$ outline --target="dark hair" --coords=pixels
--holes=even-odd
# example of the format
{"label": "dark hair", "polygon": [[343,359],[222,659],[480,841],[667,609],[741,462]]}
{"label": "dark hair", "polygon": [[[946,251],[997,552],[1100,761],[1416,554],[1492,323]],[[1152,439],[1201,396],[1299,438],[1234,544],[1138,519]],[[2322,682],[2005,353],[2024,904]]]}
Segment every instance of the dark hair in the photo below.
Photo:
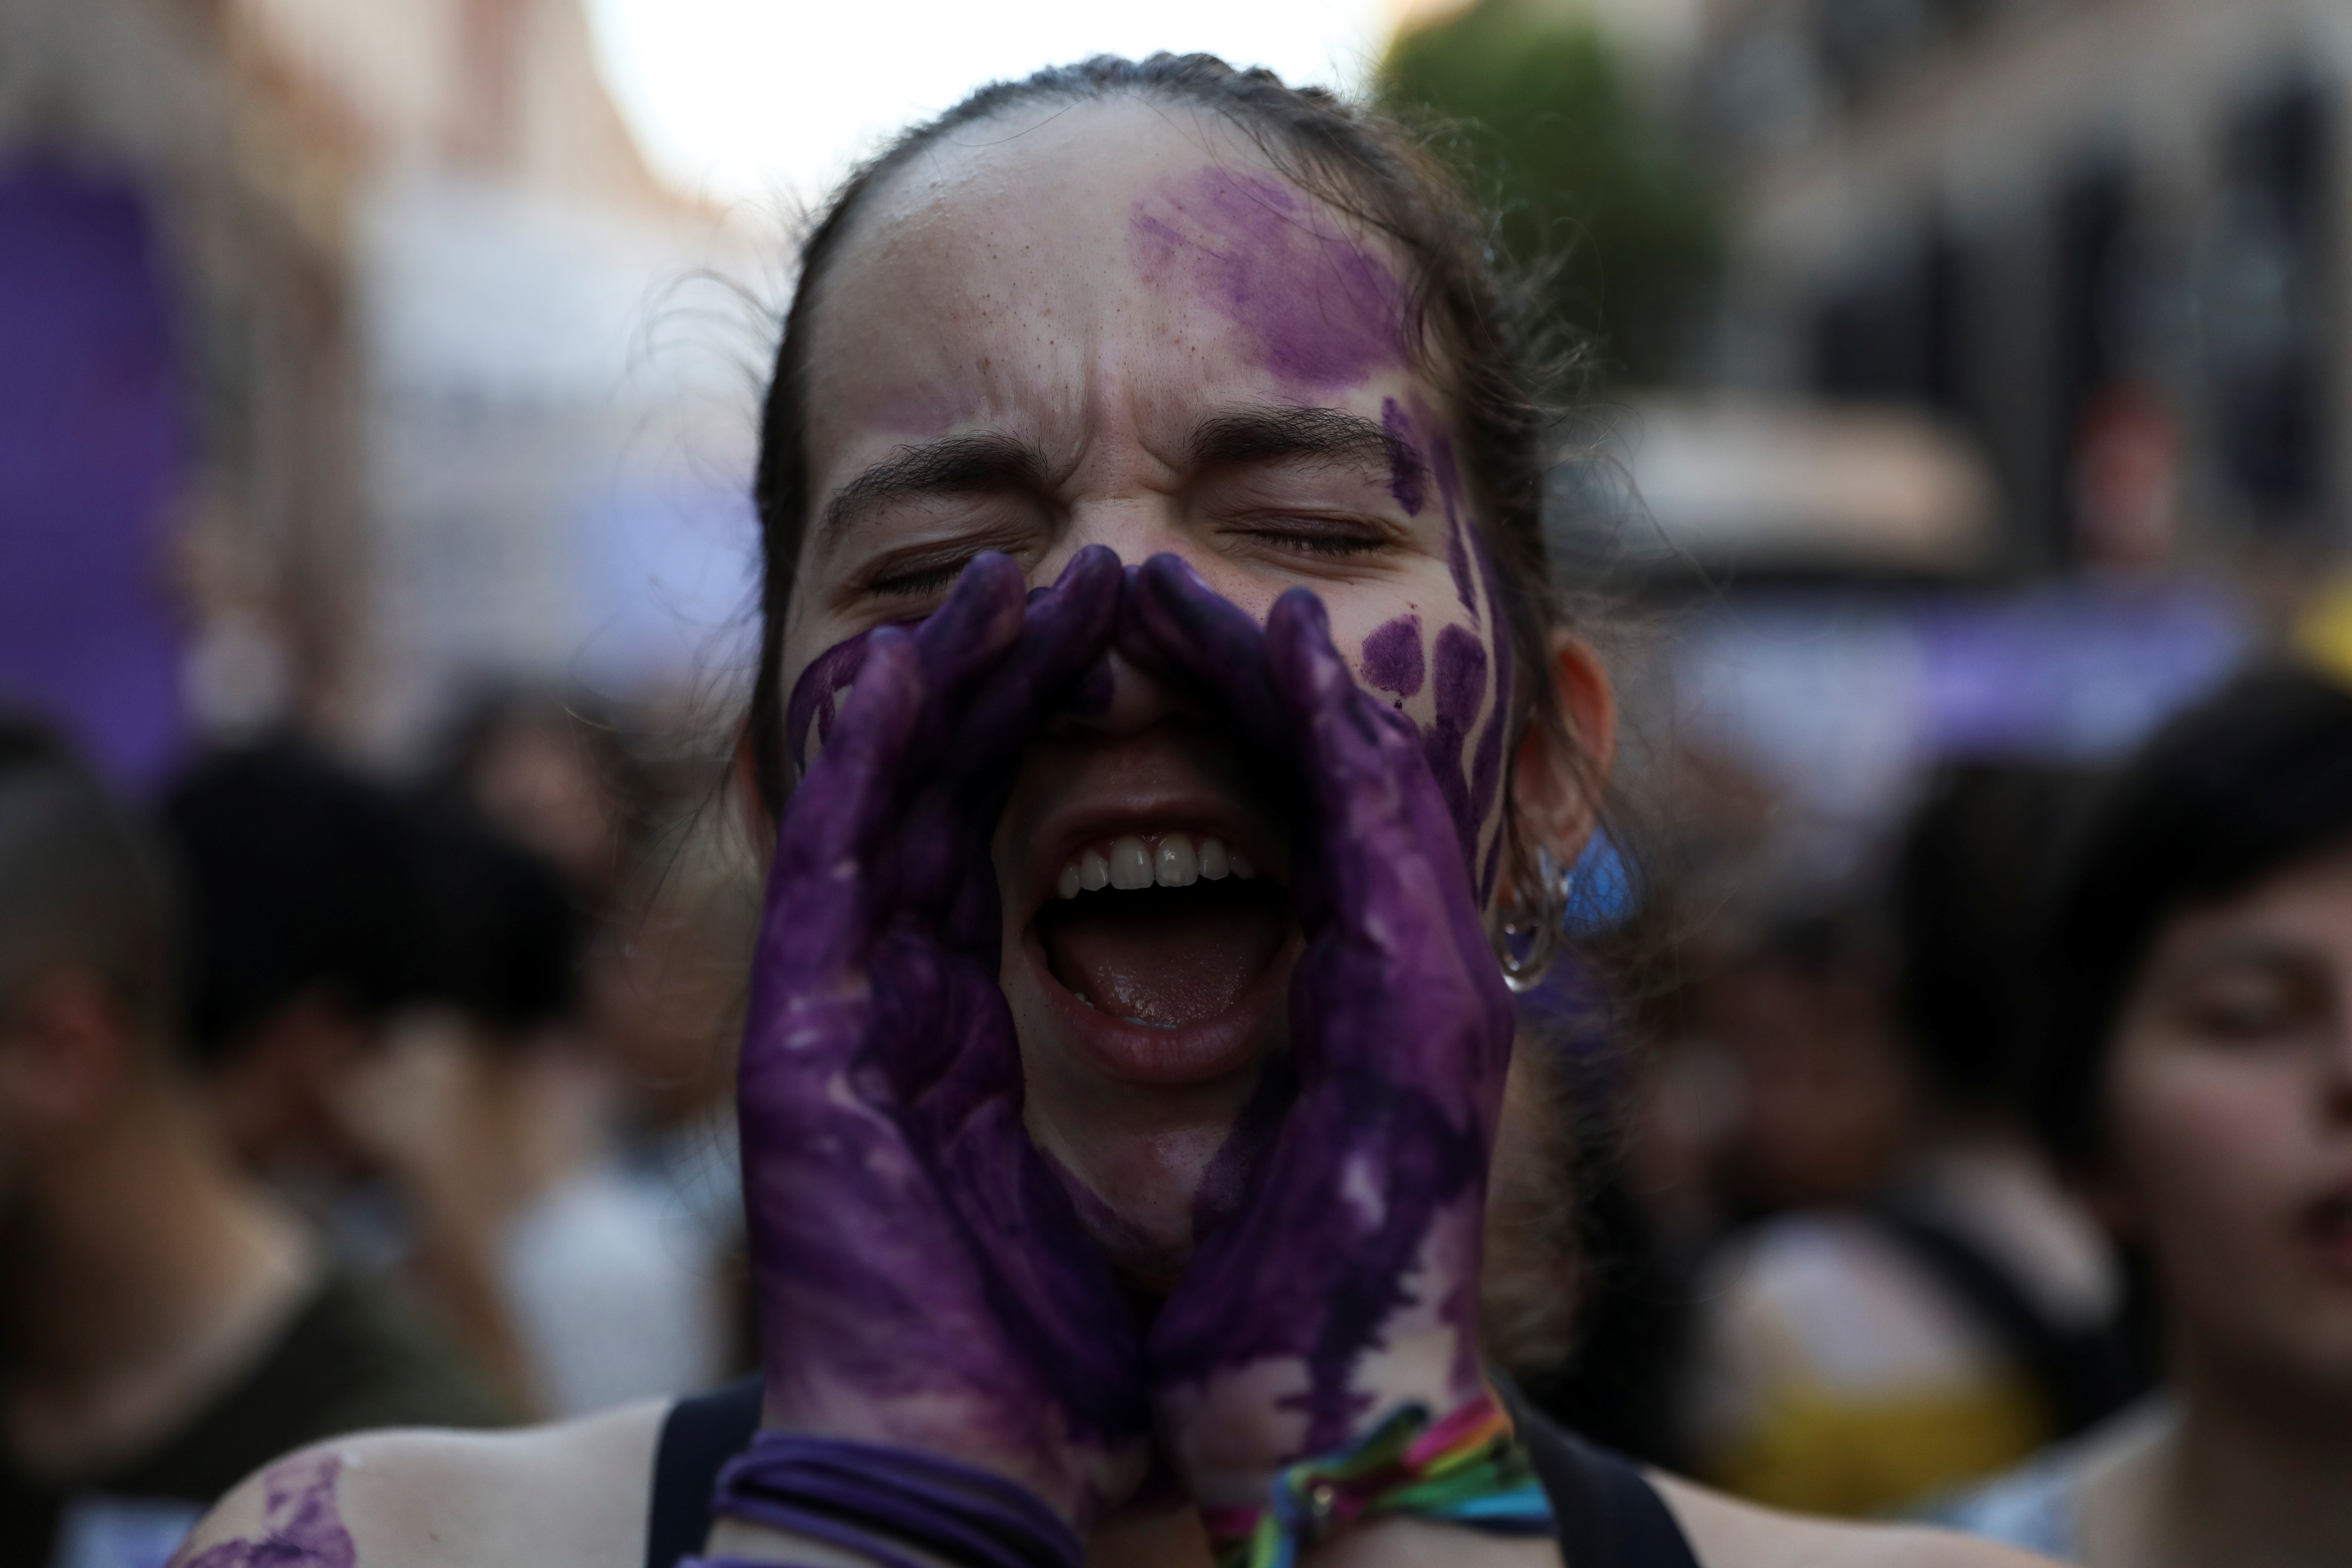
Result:
{"label": "dark hair", "polygon": [[451,1004],[499,1034],[512,1037],[559,1020],[570,1012],[576,995],[583,923],[556,867],[470,813],[451,810],[434,813],[421,822],[419,867],[432,931],[425,988],[433,999]]}
{"label": "dark hair", "polygon": [[2078,1170],[2093,1166],[2105,1152],[2100,1103],[2107,1055],[2125,1002],[2162,929],[2180,912],[2227,899],[2297,863],[2352,841],[2352,692],[2307,670],[2273,670],[2245,675],[2164,727],[2120,772],[2088,818],[2065,874],[2044,956],[2048,1024],[2038,1110],[2042,1132],[2062,1161]]}
{"label": "dark hair", "polygon": [[1906,1035],[1933,1086],[1957,1109],[2022,1114],[2030,1089],[2039,947],[2054,889],[2056,863],[2098,784],[2088,768],[2019,761],[1975,761],[1948,765],[1934,777],[1901,844],[1894,900],[1898,945],[1897,1009]]}
{"label": "dark hair", "polygon": [[194,941],[187,1045],[197,1060],[214,1063],[229,1056],[278,1009],[308,991],[323,990],[363,1018],[378,1018],[424,995],[429,976],[428,917],[414,816],[398,797],[298,744],[274,743],[211,757],[177,782],[168,794],[163,814],[189,870]]}
{"label": "dark hair", "polygon": [[167,858],[148,825],[118,801],[53,728],[27,716],[0,712],[0,996],[52,966],[86,966],[113,988],[140,1027],[161,1037],[174,1025],[179,964],[176,895]]}
{"label": "dark hair", "polygon": [[[1245,132],[1284,174],[1347,216],[1395,243],[1406,266],[1412,340],[1453,403],[1522,673],[1545,669],[1555,613],[1546,571],[1540,517],[1546,423],[1512,345],[1518,322],[1498,282],[1487,225],[1445,170],[1393,121],[1318,88],[1290,88],[1267,69],[1238,70],[1211,55],[1158,53],[1140,62],[1105,56],[982,88],[936,119],[909,130],[847,180],[819,215],[802,247],[800,271],[763,410],[754,496],[762,540],[761,647],[747,734],[758,788],[772,813],[780,808],[784,787],[781,644],[810,498],[806,447],[807,357],[814,307],[837,253],[868,196],[922,151],[952,131],[1024,105],[1085,102],[1127,95],[1215,114]],[[1522,675],[1519,721],[1538,684]]]}

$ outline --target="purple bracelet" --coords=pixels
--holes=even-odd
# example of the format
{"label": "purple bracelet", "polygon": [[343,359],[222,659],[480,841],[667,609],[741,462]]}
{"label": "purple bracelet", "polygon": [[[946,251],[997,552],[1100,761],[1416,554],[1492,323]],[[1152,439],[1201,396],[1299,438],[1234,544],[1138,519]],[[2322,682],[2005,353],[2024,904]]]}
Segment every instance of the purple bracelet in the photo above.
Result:
{"label": "purple bracelet", "polygon": [[[750,1448],[721,1469],[712,1511],[864,1553],[882,1568],[926,1568],[902,1549],[914,1546],[971,1568],[1083,1568],[1084,1548],[1076,1532],[1035,1495],[1003,1476],[940,1458],[882,1446],[773,1431],[758,1434]],[[679,1568],[777,1568],[732,1559],[684,1559]]]}

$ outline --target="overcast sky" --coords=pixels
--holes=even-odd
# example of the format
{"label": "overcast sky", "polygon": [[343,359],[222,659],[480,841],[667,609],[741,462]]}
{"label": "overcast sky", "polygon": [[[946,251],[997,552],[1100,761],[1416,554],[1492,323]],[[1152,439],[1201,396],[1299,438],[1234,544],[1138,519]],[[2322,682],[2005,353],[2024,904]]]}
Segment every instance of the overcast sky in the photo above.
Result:
{"label": "overcast sky", "polygon": [[815,200],[853,162],[902,124],[947,107],[978,84],[1104,51],[1137,57],[1160,49],[1214,51],[1237,64],[1271,66],[1287,80],[1360,88],[1399,13],[1426,7],[1413,0],[587,0],[607,78],[655,168],[681,189],[726,201]]}

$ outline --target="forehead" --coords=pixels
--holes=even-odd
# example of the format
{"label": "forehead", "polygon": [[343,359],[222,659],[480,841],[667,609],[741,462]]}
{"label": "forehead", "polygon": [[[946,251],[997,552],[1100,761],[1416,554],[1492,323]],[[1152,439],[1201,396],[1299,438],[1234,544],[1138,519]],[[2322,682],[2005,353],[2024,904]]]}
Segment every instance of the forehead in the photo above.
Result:
{"label": "forehead", "polygon": [[1407,298],[1391,249],[1284,177],[1250,141],[1214,116],[1138,99],[1117,99],[1021,112],[959,130],[925,150],[868,197],[822,285],[808,361],[813,451],[857,434],[929,434],[965,421],[1056,412],[1081,420],[1113,402],[1183,401],[1211,383],[1239,395],[1307,405],[1336,403],[1408,370]]}

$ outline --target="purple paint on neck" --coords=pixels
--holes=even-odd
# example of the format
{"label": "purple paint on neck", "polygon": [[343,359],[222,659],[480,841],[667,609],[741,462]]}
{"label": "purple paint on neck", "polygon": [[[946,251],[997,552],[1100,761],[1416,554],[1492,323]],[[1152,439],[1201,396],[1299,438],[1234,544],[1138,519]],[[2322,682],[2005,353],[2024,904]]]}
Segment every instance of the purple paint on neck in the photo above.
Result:
{"label": "purple paint on neck", "polygon": [[1399,445],[1391,455],[1390,490],[1409,516],[1418,516],[1425,501],[1426,471],[1416,455],[1418,448],[1412,438],[1412,423],[1393,398],[1382,399],[1382,423],[1387,433]]}
{"label": "purple paint on neck", "polygon": [[1170,183],[1134,207],[1129,223],[1129,256],[1141,277],[1158,287],[1186,284],[1253,340],[1260,367],[1302,392],[1349,386],[1407,363],[1406,295],[1390,267],[1377,255],[1338,232],[1326,210],[1271,176],[1210,168]]}
{"label": "purple paint on neck", "polygon": [[173,1568],[355,1568],[356,1547],[341,1519],[335,1495],[341,1460],[331,1454],[298,1458],[278,1465],[265,1474],[264,1534],[222,1542],[193,1555],[173,1558]]}
{"label": "purple paint on neck", "polygon": [[1421,621],[1418,615],[1409,614],[1392,619],[1377,628],[1364,642],[1360,668],[1364,681],[1370,686],[1407,699],[1418,695],[1424,683],[1425,670]]}
{"label": "purple paint on neck", "polygon": [[1465,870],[1476,867],[1477,841],[1485,813],[1475,809],[1464,756],[1468,737],[1486,696],[1489,674],[1487,652],[1472,633],[1458,625],[1448,625],[1439,632],[1435,646],[1435,718],[1423,736],[1423,752],[1443,800],[1457,828]]}

